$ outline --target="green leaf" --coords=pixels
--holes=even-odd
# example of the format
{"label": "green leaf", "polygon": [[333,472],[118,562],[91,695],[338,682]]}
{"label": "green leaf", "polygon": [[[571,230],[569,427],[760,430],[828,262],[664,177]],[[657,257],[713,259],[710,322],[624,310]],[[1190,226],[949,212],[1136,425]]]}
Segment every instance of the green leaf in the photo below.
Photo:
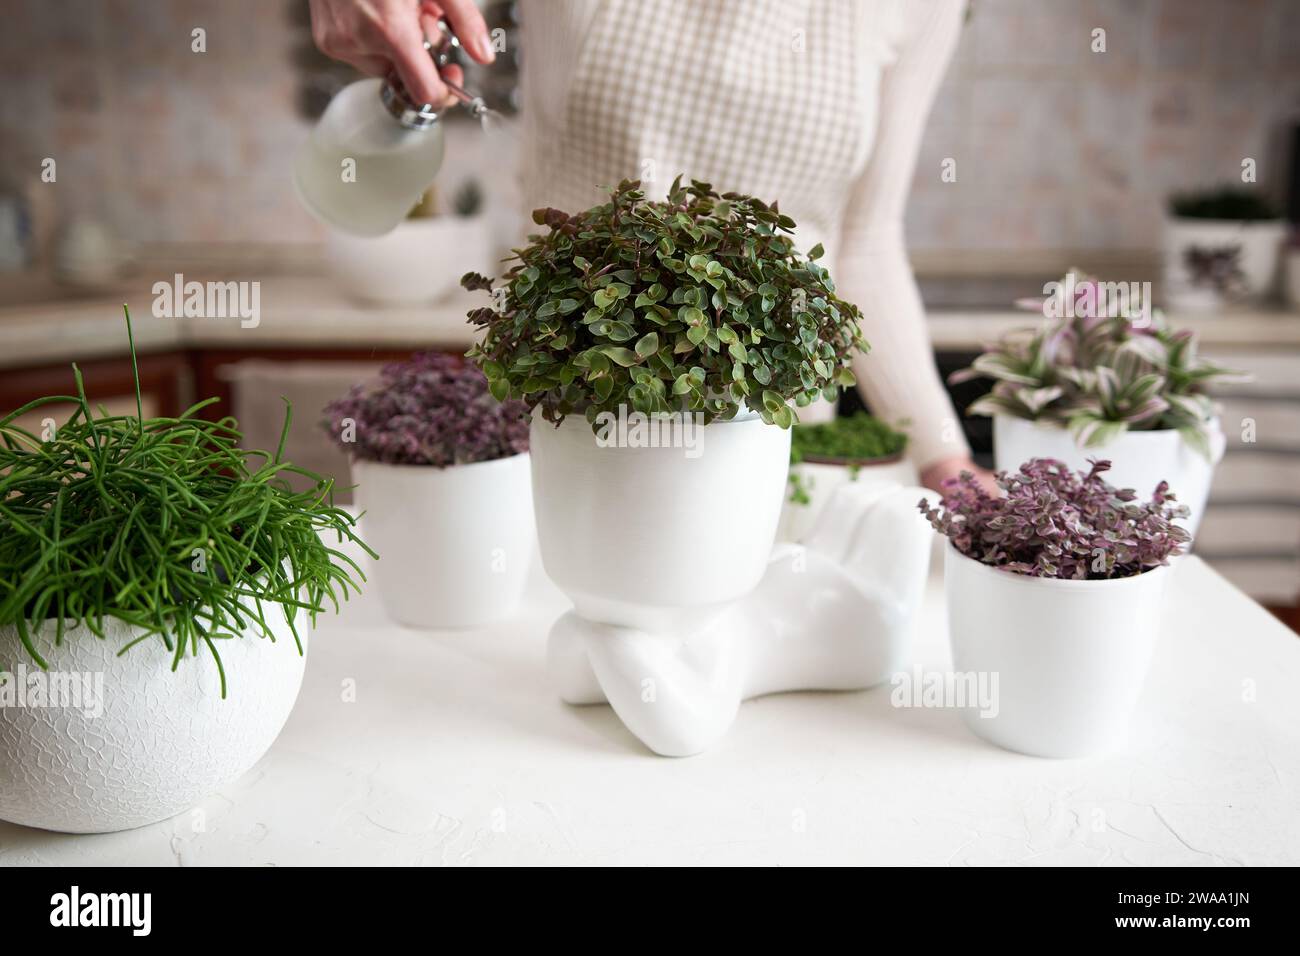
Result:
{"label": "green leaf", "polygon": [[489,381],[489,392],[497,401],[502,402],[506,401],[509,396],[510,388],[510,384],[505,378],[497,378]]}
{"label": "green leaf", "polygon": [[686,337],[692,345],[698,346],[705,340],[710,331],[704,326],[700,325],[693,325],[686,331]]}
{"label": "green leaf", "polygon": [[679,320],[689,325],[694,326],[705,324],[706,318],[702,310],[693,306],[683,306],[678,311],[677,315]]}
{"label": "green leaf", "polygon": [[625,367],[630,367],[636,365],[640,360],[637,354],[633,351],[624,347],[610,346],[605,346],[601,351],[613,361],[619,365]]}
{"label": "green leaf", "polygon": [[647,357],[653,354],[658,350],[659,344],[659,339],[658,334],[654,332],[650,332],[640,338],[635,345],[635,351],[637,355],[643,358]]}

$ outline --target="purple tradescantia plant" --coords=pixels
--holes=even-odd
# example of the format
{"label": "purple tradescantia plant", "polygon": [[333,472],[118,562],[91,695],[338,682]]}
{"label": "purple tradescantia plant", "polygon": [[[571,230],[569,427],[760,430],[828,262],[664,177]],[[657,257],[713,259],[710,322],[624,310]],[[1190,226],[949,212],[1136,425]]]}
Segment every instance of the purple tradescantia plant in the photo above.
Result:
{"label": "purple tradescantia plant", "polygon": [[1100,447],[1130,430],[1176,429],[1199,454],[1211,458],[1209,422],[1216,409],[1206,390],[1215,384],[1246,377],[1198,357],[1196,336],[1189,330],[1172,331],[1162,314],[1126,283],[1107,283],[1072,270],[1046,300],[1023,300],[1017,304],[1041,312],[1049,320],[1039,327],[1013,331],[965,368],[948,377],[951,384],[987,377],[995,382],[990,392],[970,405],[969,414],[1006,415],[1067,427],[1081,447]]}
{"label": "purple tradescantia plant", "polygon": [[1033,459],[1021,466],[1018,474],[998,473],[997,480],[1005,495],[997,497],[988,494],[968,471],[944,483],[940,511],[924,499],[917,505],[936,530],[948,537],[958,552],[999,569],[1030,576],[1080,580],[1124,578],[1167,564],[1169,558],[1183,553],[1191,536],[1174,520],[1188,515],[1187,507],[1177,503],[1166,482],[1161,482],[1148,503],[1139,503],[1133,489],[1116,489],[1101,477],[1110,467],[1110,461],[1092,459],[1090,472],[1075,472],[1055,459]]}
{"label": "purple tradescantia plant", "polygon": [[322,426],[345,451],[359,458],[378,462],[442,467],[493,460],[528,451],[529,417],[524,403],[517,401],[498,402],[489,392],[486,377],[475,367],[447,353],[423,352],[405,361],[386,365],[377,379],[353,386],[346,395],[326,405]]}

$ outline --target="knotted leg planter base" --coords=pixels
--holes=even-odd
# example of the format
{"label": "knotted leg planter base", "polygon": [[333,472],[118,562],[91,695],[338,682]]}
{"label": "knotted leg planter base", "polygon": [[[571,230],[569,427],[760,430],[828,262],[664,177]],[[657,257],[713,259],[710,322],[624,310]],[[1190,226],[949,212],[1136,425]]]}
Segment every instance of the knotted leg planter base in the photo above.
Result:
{"label": "knotted leg planter base", "polygon": [[[777,544],[758,586],[737,600],[701,608],[643,608],[636,616],[643,626],[609,623],[568,612],[555,621],[549,636],[548,667],[562,699],[571,704],[609,704],[632,733],[658,755],[685,756],[702,752],[723,736],[735,718],[742,700],[775,692],[801,690],[856,690],[879,684],[903,667],[926,582],[932,531],[915,506],[926,490],[912,487],[863,487],[849,484],[837,489],[803,545]],[[692,560],[688,544],[680,560]]]}

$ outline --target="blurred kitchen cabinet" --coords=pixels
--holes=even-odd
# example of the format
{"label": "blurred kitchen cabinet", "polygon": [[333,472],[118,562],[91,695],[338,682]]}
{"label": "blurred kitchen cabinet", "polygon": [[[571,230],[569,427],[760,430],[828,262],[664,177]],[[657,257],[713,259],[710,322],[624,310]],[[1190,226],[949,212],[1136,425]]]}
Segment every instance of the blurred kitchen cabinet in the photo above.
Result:
{"label": "blurred kitchen cabinet", "polygon": [[[169,417],[179,414],[192,402],[193,387],[189,364],[181,353],[141,355],[138,362],[142,403],[144,414]],[[37,398],[54,395],[76,395],[76,385],[72,368],[68,362],[0,370],[0,414],[6,414]],[[87,395],[92,407],[103,405],[111,414],[136,413],[134,372],[129,357],[78,362]],[[39,426],[40,418],[51,417],[60,422],[66,419],[74,406],[70,404],[42,408],[34,416],[24,416],[26,427]]]}

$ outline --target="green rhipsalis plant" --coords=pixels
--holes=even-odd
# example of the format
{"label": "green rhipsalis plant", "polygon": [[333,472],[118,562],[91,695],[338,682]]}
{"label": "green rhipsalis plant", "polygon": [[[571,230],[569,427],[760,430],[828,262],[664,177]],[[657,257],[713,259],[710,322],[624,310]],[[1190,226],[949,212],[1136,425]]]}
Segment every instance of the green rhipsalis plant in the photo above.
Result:
{"label": "green rhipsalis plant", "polygon": [[797,420],[787,401],[802,406],[856,382],[848,366],[855,352],[866,349],[856,307],[838,298],[827,270],[817,264],[821,246],[800,257],[789,236],[796,223],[759,199],[734,193],[717,194],[706,182],[682,186],[678,177],[664,202],[647,200],[637,181],[622,181],[606,203],[572,216],[553,208],[535,211],[532,218],[549,231],[532,237],[496,289],[491,279],[472,273],[461,279],[466,288],[492,291],[496,307],[473,310],[469,318],[486,333],[469,355],[484,371],[498,400],[518,399],[556,425],[571,413],[584,414],[593,425],[600,412],[699,413],[705,422],[731,418],[747,407],[767,421],[787,428]]}
{"label": "green rhipsalis plant", "polygon": [[1128,430],[1177,429],[1185,440],[1207,459],[1211,456],[1208,427],[1215,406],[1205,389],[1216,380],[1241,379],[1241,374],[1198,357],[1196,337],[1190,330],[1172,331],[1160,312],[1131,297],[1123,309],[1114,307],[1116,297],[1105,293],[1106,284],[1084,275],[1069,275],[1060,286],[1074,297],[1071,304],[1058,302],[1057,315],[1040,326],[1010,333],[966,368],[950,375],[952,384],[982,377],[994,379],[992,391],[968,407],[971,414],[1012,416],[1066,427],[1082,447],[1102,446]]}
{"label": "green rhipsalis plant", "polygon": [[[292,465],[281,457],[292,414],[288,408],[276,453],[245,450],[233,418],[210,423],[195,416],[217,398],[197,403],[177,417],[143,418],[137,367],[135,416],[94,413],[87,400],[79,369],[73,364],[76,393],[36,399],[0,419],[0,670],[20,652],[47,669],[38,638],[60,646],[69,630],[81,626],[91,633],[78,640],[105,639],[105,620],[118,619],[139,630],[139,636],[119,649],[119,655],[144,642],[165,646],[175,670],[186,657],[210,653],[220,671],[223,695],[227,685],[218,645],[248,634],[274,639],[269,615],[282,614],[303,653],[293,619],[298,608],[314,616],[350,593],[364,575],[351,558],[325,541],[322,534],[355,543],[375,556],[354,534],[355,518],[332,504],[333,480]],[[72,404],[71,417],[36,434],[19,425],[22,416]],[[290,473],[308,479],[309,488],[295,493],[284,478]]]}

